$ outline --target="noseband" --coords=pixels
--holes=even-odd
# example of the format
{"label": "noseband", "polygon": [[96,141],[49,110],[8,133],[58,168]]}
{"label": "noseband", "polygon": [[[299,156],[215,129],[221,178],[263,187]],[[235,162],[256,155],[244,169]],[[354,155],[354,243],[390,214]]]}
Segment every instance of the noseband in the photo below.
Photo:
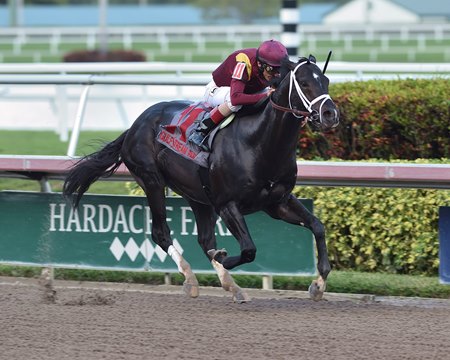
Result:
{"label": "noseband", "polygon": [[[288,112],[292,113],[295,117],[299,118],[306,117],[310,120],[317,120],[317,116],[320,122],[322,121],[321,109],[323,105],[327,100],[331,100],[330,94],[323,94],[317,97],[310,101],[308,99],[301,89],[295,76],[295,74],[300,67],[305,64],[310,63],[309,61],[305,61],[298,64],[295,69],[290,72],[289,95],[289,108],[285,107],[275,104],[271,95],[270,101],[272,106],[276,109],[284,112]],[[294,86],[296,91],[304,106],[308,111],[303,111],[293,108],[291,101],[291,96]],[[312,109],[312,106],[320,101],[319,112]]]}

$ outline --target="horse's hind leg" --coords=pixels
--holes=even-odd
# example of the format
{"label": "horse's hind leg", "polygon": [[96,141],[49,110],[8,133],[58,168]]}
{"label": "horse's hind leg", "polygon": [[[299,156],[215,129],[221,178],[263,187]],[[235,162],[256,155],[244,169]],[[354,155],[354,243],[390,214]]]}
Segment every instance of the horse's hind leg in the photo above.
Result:
{"label": "horse's hind leg", "polygon": [[198,236],[198,241],[203,251],[210,261],[213,267],[216,271],[223,289],[232,293],[233,297],[233,301],[241,303],[250,301],[250,296],[237,285],[229,272],[217,261],[213,259],[217,254],[225,250],[216,250],[217,244],[215,234],[215,225],[217,220],[217,216],[212,206],[206,205],[191,201],[190,205],[194,213],[196,219]]}
{"label": "horse's hind leg", "polygon": [[145,191],[152,215],[152,240],[164,250],[174,261],[177,265],[179,271],[185,278],[183,286],[184,292],[191,297],[198,297],[199,291],[198,281],[189,264],[182,256],[174,246],[170,234],[170,230],[167,223],[166,206],[165,201],[164,188],[159,188],[152,187],[150,190],[143,187]]}
{"label": "horse's hind leg", "polygon": [[311,230],[315,237],[318,260],[317,268],[319,273],[319,278],[313,281],[309,288],[310,296],[313,300],[317,301],[321,299],[326,288],[326,280],[331,268],[329,261],[328,256],[325,238],[325,228],[318,218],[309,212],[297,198],[291,194],[286,202],[272,206],[264,210],[273,218],[280,219],[292,224],[303,226]]}

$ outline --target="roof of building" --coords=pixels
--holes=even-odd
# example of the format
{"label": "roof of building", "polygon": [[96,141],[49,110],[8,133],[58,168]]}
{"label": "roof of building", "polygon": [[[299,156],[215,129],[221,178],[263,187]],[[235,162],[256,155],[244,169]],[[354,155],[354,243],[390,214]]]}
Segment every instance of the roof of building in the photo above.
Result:
{"label": "roof of building", "polygon": [[448,1],[449,0],[389,0],[415,13],[420,16],[437,16],[450,15],[450,5]]}
{"label": "roof of building", "polygon": [[338,7],[337,3],[323,3],[319,4],[307,4],[301,5],[299,9],[300,13],[300,24],[306,24],[310,23],[313,24],[320,24],[322,21],[324,16]]}

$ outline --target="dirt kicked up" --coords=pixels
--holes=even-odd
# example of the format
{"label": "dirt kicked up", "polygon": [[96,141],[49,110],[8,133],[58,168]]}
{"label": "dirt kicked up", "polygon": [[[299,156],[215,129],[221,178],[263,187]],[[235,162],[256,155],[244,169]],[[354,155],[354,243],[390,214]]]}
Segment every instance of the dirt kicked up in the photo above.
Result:
{"label": "dirt kicked up", "polygon": [[202,288],[198,299],[187,298],[179,287],[66,282],[56,281],[50,286],[35,279],[0,278],[0,359],[109,359],[335,359],[449,359],[450,349],[450,300],[394,299],[326,294],[324,302],[312,302],[303,292],[248,290],[253,301],[241,304],[233,303],[230,296],[220,289]]}

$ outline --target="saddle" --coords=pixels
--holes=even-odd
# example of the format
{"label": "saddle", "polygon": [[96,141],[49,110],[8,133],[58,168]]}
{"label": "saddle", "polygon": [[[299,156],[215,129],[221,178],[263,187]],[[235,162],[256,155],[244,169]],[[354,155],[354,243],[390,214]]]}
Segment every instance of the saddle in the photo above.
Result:
{"label": "saddle", "polygon": [[[203,167],[208,168],[208,160],[210,152],[204,151],[198,147],[187,142],[190,134],[197,126],[198,123],[202,121],[213,108],[202,102],[196,102],[181,111],[175,114],[168,125],[161,126],[161,129],[157,137],[157,141],[182,156],[194,162]],[[222,129],[229,125],[234,119],[236,114],[232,113],[207,135],[206,140],[210,149],[213,150],[213,142],[216,134]],[[250,115],[262,111],[269,100],[268,96],[255,104],[243,106],[238,113],[241,115]]]}
{"label": "saddle", "polygon": [[[197,126],[198,123],[202,121],[213,108],[208,106],[203,102],[197,102],[192,104],[185,109],[175,114],[168,125],[161,126],[161,129],[157,137],[157,141],[182,156],[194,162],[203,167],[208,168],[208,158],[210,153],[202,150],[198,147],[187,142],[190,134]],[[233,113],[211,132],[207,137],[208,147],[212,149],[213,140],[218,131],[228,125],[235,118]]]}

